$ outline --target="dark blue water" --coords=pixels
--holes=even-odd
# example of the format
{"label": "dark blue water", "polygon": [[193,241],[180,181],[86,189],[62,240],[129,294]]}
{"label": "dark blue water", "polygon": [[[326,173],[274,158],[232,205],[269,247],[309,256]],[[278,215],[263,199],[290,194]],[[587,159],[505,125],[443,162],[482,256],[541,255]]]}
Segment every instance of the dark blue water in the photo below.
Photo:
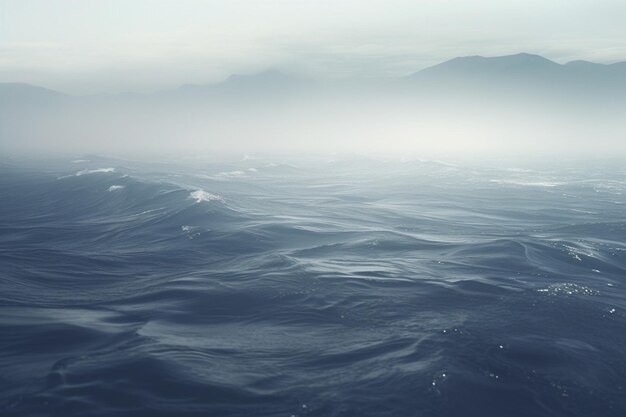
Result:
{"label": "dark blue water", "polygon": [[559,167],[519,168],[509,162],[489,167],[426,161],[319,160],[315,162],[251,159],[230,163],[193,160],[150,164],[91,157],[79,161],[3,159],[0,171],[0,416],[626,416],[626,171],[620,163],[563,164]]}

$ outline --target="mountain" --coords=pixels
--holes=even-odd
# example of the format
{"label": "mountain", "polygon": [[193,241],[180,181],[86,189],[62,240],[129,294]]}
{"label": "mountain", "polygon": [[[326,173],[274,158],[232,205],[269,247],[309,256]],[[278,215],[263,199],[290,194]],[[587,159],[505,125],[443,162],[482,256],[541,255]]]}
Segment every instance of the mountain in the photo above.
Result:
{"label": "mountain", "polygon": [[276,70],[269,70],[263,72],[251,75],[232,75],[221,84],[222,87],[237,88],[269,88],[278,87],[282,88],[286,86],[294,86],[300,84],[301,80],[285,74]]}
{"label": "mountain", "polygon": [[38,104],[51,103],[60,100],[66,99],[68,96],[62,93],[41,87],[23,83],[0,83],[0,106],[4,107],[9,105],[13,106],[23,104],[28,105],[40,103]]}
{"label": "mountain", "polygon": [[[413,86],[419,90],[434,93],[450,91],[461,94],[469,92],[495,90],[510,93],[520,90],[542,92],[553,90],[570,95],[581,93],[588,94],[596,90],[597,94],[626,95],[626,61],[608,65],[579,60],[560,64],[541,56],[527,53],[493,57],[476,56],[458,57],[416,72],[389,85]],[[139,100],[146,99],[159,101],[170,99],[184,100],[191,98],[222,99],[226,97],[266,97],[278,95],[301,94],[311,90],[322,91],[321,84],[291,76],[275,70],[270,70],[249,75],[232,75],[222,82],[204,85],[184,85],[176,89],[152,94],[127,94],[89,97],[89,101],[111,99],[115,97],[119,100]],[[71,100],[72,96],[44,88],[21,83],[0,83],[0,106],[46,104],[55,103],[61,100]],[[338,91],[347,86],[354,86],[350,81],[326,84],[324,88]],[[380,83],[358,84],[361,90],[380,89]]]}
{"label": "mountain", "polygon": [[469,91],[482,91],[497,90],[508,93],[522,90],[528,93],[548,93],[553,92],[570,95],[606,94],[613,96],[626,95],[626,62],[607,65],[581,61],[576,61],[560,64],[538,55],[522,53],[513,55],[493,57],[473,56],[455,58],[412,74],[405,78],[406,81],[420,88],[431,90],[449,90],[458,93],[465,93]]}
{"label": "mountain", "polygon": [[294,90],[307,85],[306,81],[301,79],[290,76],[276,70],[269,70],[255,74],[245,75],[233,74],[223,81],[215,84],[201,85],[186,84],[173,91],[168,92],[171,94],[180,94],[190,96],[199,96],[217,94],[221,95],[226,94],[253,94],[274,93]]}
{"label": "mountain", "polygon": [[436,76],[470,76],[485,77],[538,74],[538,73],[551,74],[558,70],[560,65],[550,60],[540,56],[526,53],[520,53],[520,54],[496,57],[484,57],[480,56],[458,57],[434,66],[425,69],[413,75],[414,78],[433,75]]}
{"label": "mountain", "polygon": [[498,57],[459,57],[420,71],[409,76],[383,82],[354,80],[319,83],[272,71],[249,75],[234,75],[221,82],[207,85],[187,85],[171,90],[145,94],[120,94],[73,96],[26,84],[12,83],[0,84],[0,150],[27,150],[36,149],[107,152],[111,149],[130,149],[139,153],[160,149],[235,149],[244,151],[273,149],[280,146],[304,149],[303,141],[315,146],[344,146],[345,141],[376,141],[382,138],[400,138],[404,143],[467,140],[484,140],[496,144],[503,140],[522,140],[549,141],[579,138],[582,144],[600,139],[616,144],[623,140],[626,129],[626,62],[607,65],[578,61],[561,64],[537,55],[518,54]]}

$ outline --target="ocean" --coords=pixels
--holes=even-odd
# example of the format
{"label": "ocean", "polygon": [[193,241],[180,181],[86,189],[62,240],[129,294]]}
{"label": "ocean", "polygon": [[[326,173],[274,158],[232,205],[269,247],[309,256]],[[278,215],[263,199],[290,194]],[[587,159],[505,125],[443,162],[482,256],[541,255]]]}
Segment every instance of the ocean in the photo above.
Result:
{"label": "ocean", "polygon": [[90,155],[77,158],[28,159],[3,157],[0,161],[0,416],[393,416],[622,417],[626,415],[626,166],[617,161],[523,163],[514,160],[479,163],[415,159],[247,157],[230,161],[201,157],[142,162]]}

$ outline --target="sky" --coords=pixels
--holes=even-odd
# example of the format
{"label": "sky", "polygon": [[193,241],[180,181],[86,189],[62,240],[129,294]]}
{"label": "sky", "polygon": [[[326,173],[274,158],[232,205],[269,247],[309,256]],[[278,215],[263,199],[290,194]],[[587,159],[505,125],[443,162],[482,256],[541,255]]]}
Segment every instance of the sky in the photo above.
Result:
{"label": "sky", "polygon": [[0,82],[25,82],[75,94],[112,93],[127,91],[146,92],[177,87],[183,84],[206,84],[220,81],[231,74],[253,73],[272,68],[313,78],[380,78],[405,75],[457,56],[478,55],[492,56],[526,52],[539,54],[559,62],[581,59],[604,63],[626,61],[626,0],[612,0],[298,0],[131,0],[0,0]]}

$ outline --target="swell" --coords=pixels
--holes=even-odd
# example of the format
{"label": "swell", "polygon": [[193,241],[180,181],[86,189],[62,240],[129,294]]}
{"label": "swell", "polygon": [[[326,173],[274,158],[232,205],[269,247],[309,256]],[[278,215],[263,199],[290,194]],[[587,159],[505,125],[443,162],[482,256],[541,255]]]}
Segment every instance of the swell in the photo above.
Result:
{"label": "swell", "polygon": [[335,166],[316,170],[248,162],[204,169],[208,173],[160,172],[102,162],[92,166],[34,171],[2,168],[0,214],[0,356],[0,410],[3,415],[160,416],[186,415],[455,416],[509,415],[514,416],[621,416],[626,408],[623,394],[626,297],[624,293],[626,228],[618,194],[592,191],[600,185],[550,178],[559,185],[547,186],[542,178],[513,178],[513,182],[492,182],[494,172],[477,173],[430,163],[398,168],[395,177],[387,178]]}

